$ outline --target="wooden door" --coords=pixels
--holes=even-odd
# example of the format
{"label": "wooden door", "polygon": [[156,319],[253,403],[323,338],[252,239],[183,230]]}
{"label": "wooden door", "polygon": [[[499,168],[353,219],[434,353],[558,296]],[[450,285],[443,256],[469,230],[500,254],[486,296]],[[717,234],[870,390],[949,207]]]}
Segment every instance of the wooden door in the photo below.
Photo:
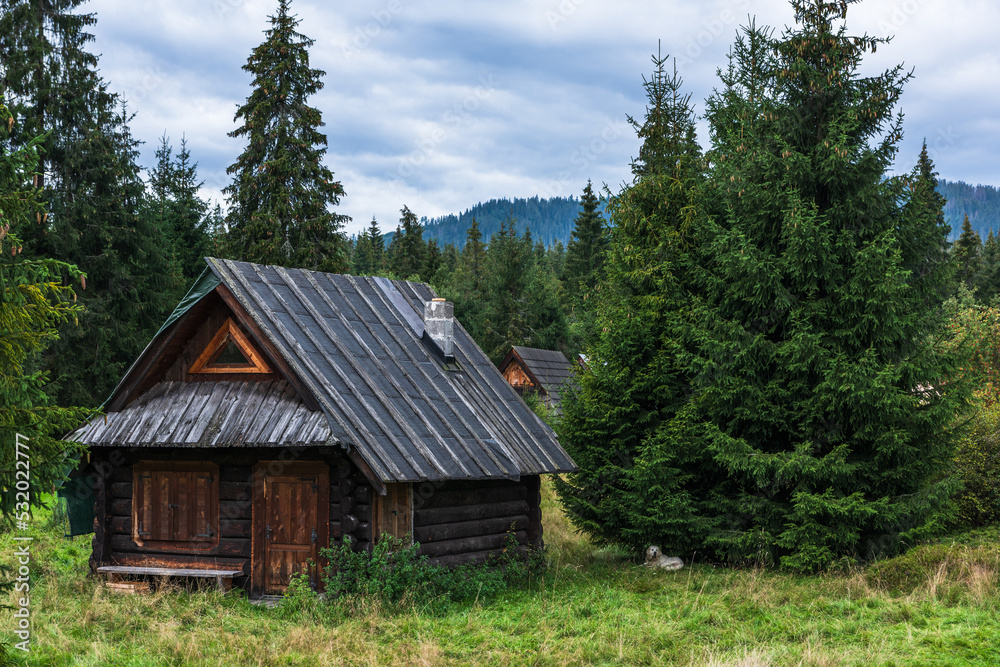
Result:
{"label": "wooden door", "polygon": [[260,583],[261,591],[266,594],[280,594],[285,591],[293,574],[301,572],[307,573],[314,588],[319,588],[319,549],[328,546],[328,474],[324,464],[311,465],[298,463],[293,466],[288,464],[278,474],[262,473],[258,487],[263,497],[255,504],[254,513],[259,515],[257,542],[262,544],[262,548],[254,552],[259,557],[254,569]]}
{"label": "wooden door", "polygon": [[387,533],[397,538],[412,541],[413,520],[412,501],[412,485],[408,483],[386,483],[386,496],[376,496],[375,510],[373,514],[375,522],[375,533],[378,537],[383,533]]}

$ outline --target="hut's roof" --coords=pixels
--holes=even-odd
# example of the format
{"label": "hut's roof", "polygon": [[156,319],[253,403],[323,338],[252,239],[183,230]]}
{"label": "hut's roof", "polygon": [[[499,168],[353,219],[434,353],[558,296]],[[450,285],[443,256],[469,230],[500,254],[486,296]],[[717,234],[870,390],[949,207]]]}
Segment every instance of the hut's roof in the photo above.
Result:
{"label": "hut's roof", "polygon": [[[527,407],[456,320],[454,361],[447,362],[424,334],[423,308],[436,294],[426,284],[369,277],[355,277],[208,258],[209,267],[220,285],[251,319],[290,370],[289,383],[298,388],[298,395],[283,383],[268,390],[272,400],[265,401],[260,388],[197,388],[206,383],[156,383],[136,400],[125,395],[139,385],[128,377],[157,365],[143,357],[157,353],[157,340],[184,322],[176,313],[157,335],[109,400],[107,422],[128,422],[109,429],[100,417],[69,436],[94,445],[151,443],[175,446],[276,446],[317,441],[324,429],[316,419],[316,406],[325,417],[327,444],[336,443],[360,456],[374,479],[384,482],[460,479],[516,478],[522,475],[571,471],[576,468],[549,428]],[[216,424],[212,436],[200,435],[180,414],[173,425],[147,415],[175,404],[184,415],[192,414],[201,400],[198,420]],[[203,396],[219,391],[251,392],[239,399],[242,409],[219,414],[226,401],[215,403]],[[291,414],[297,423],[277,434],[266,426],[276,414]],[[188,298],[186,308],[198,301]]]}
{"label": "hut's roof", "polygon": [[516,359],[520,362],[521,367],[528,373],[534,383],[543,390],[557,407],[560,401],[562,391],[573,379],[573,372],[571,364],[561,351],[518,346],[514,346],[499,366],[501,372]]}

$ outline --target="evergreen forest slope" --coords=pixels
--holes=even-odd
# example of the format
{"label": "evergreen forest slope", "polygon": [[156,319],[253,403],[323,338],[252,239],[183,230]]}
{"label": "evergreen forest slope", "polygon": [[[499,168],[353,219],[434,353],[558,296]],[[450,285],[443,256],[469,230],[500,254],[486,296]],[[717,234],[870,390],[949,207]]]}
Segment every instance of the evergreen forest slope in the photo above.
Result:
{"label": "evergreen forest slope", "polygon": [[[580,209],[580,199],[574,196],[545,199],[536,196],[531,198],[495,199],[478,203],[461,213],[432,218],[421,217],[425,239],[435,238],[441,247],[451,243],[460,248],[464,245],[467,231],[474,217],[477,221],[484,238],[489,239],[500,227],[500,223],[512,215],[517,219],[516,230],[522,235],[527,228],[535,241],[541,240],[547,247],[557,240],[565,244],[570,240],[575,218]],[[953,242],[958,237],[963,218],[967,213],[974,230],[985,240],[990,230],[1000,231],[1000,189],[987,185],[973,185],[964,182],[941,179],[937,190],[948,200],[943,212],[952,229],[950,238]],[[392,238],[390,233],[386,238],[387,242]]]}
{"label": "evergreen forest slope", "polygon": [[972,227],[979,235],[981,239],[986,239],[991,229],[995,232],[1000,231],[1000,189],[987,185],[973,185],[960,181],[951,181],[940,179],[937,190],[948,200],[943,210],[951,229],[950,239],[954,241],[958,238],[964,216],[968,215]]}

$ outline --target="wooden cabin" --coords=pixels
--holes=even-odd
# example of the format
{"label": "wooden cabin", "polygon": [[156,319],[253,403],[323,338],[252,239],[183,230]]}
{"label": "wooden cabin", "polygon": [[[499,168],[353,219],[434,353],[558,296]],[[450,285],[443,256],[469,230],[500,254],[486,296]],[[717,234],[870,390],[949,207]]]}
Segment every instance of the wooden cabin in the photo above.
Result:
{"label": "wooden cabin", "polygon": [[96,572],[231,577],[253,595],[282,593],[292,574],[317,561],[319,548],[350,536],[356,549],[369,549],[381,535],[412,536],[432,561],[447,565],[482,561],[501,548],[510,530],[522,546],[541,546],[540,475],[576,469],[549,427],[532,413],[452,315],[454,310],[426,284],[322,273],[208,258],[208,270],[133,364],[104,407],[106,412],[66,437],[87,444],[96,500],[91,568]]}
{"label": "wooden cabin", "polygon": [[505,357],[499,367],[500,372],[510,385],[522,395],[526,393],[536,393],[550,407],[559,412],[562,391],[573,381],[573,370],[571,364],[561,351],[514,346]]}

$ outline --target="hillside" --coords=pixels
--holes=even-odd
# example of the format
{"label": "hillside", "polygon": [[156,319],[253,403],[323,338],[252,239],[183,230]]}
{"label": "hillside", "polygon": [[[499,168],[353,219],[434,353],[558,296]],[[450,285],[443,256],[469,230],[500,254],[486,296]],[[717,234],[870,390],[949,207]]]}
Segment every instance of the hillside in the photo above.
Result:
{"label": "hillside", "polygon": [[952,229],[951,240],[957,239],[965,215],[968,215],[972,226],[979,234],[981,238],[985,240],[990,230],[1000,231],[1000,189],[987,185],[973,185],[960,181],[949,181],[941,179],[937,190],[948,200],[944,210],[945,216]]}
{"label": "hillside", "polygon": [[[517,228],[520,234],[528,227],[534,239],[541,239],[547,247],[559,239],[563,244],[568,243],[576,217],[580,210],[580,200],[576,197],[495,199],[479,203],[461,213],[429,219],[422,218],[425,239],[435,238],[441,246],[452,243],[461,248],[465,242],[467,230],[473,218],[477,220],[485,242],[498,230],[502,221],[512,214],[517,218]],[[1000,231],[1000,189],[987,185],[972,185],[964,182],[941,179],[938,189],[948,201],[943,212],[952,229],[951,240],[957,239],[963,218],[967,213],[973,227],[984,241],[990,229]],[[391,239],[391,234],[386,234],[386,243]]]}
{"label": "hillside", "polygon": [[501,222],[513,215],[517,220],[516,228],[522,235],[526,228],[530,229],[533,239],[543,241],[547,247],[557,240],[567,243],[574,227],[574,221],[580,210],[580,199],[575,197],[557,197],[549,199],[536,197],[528,199],[518,198],[512,199],[502,198],[479,203],[463,212],[432,219],[422,218],[425,239],[436,238],[441,247],[451,242],[461,249],[466,239],[466,232],[474,217],[478,223],[484,241],[488,241],[493,234],[499,230]]}

